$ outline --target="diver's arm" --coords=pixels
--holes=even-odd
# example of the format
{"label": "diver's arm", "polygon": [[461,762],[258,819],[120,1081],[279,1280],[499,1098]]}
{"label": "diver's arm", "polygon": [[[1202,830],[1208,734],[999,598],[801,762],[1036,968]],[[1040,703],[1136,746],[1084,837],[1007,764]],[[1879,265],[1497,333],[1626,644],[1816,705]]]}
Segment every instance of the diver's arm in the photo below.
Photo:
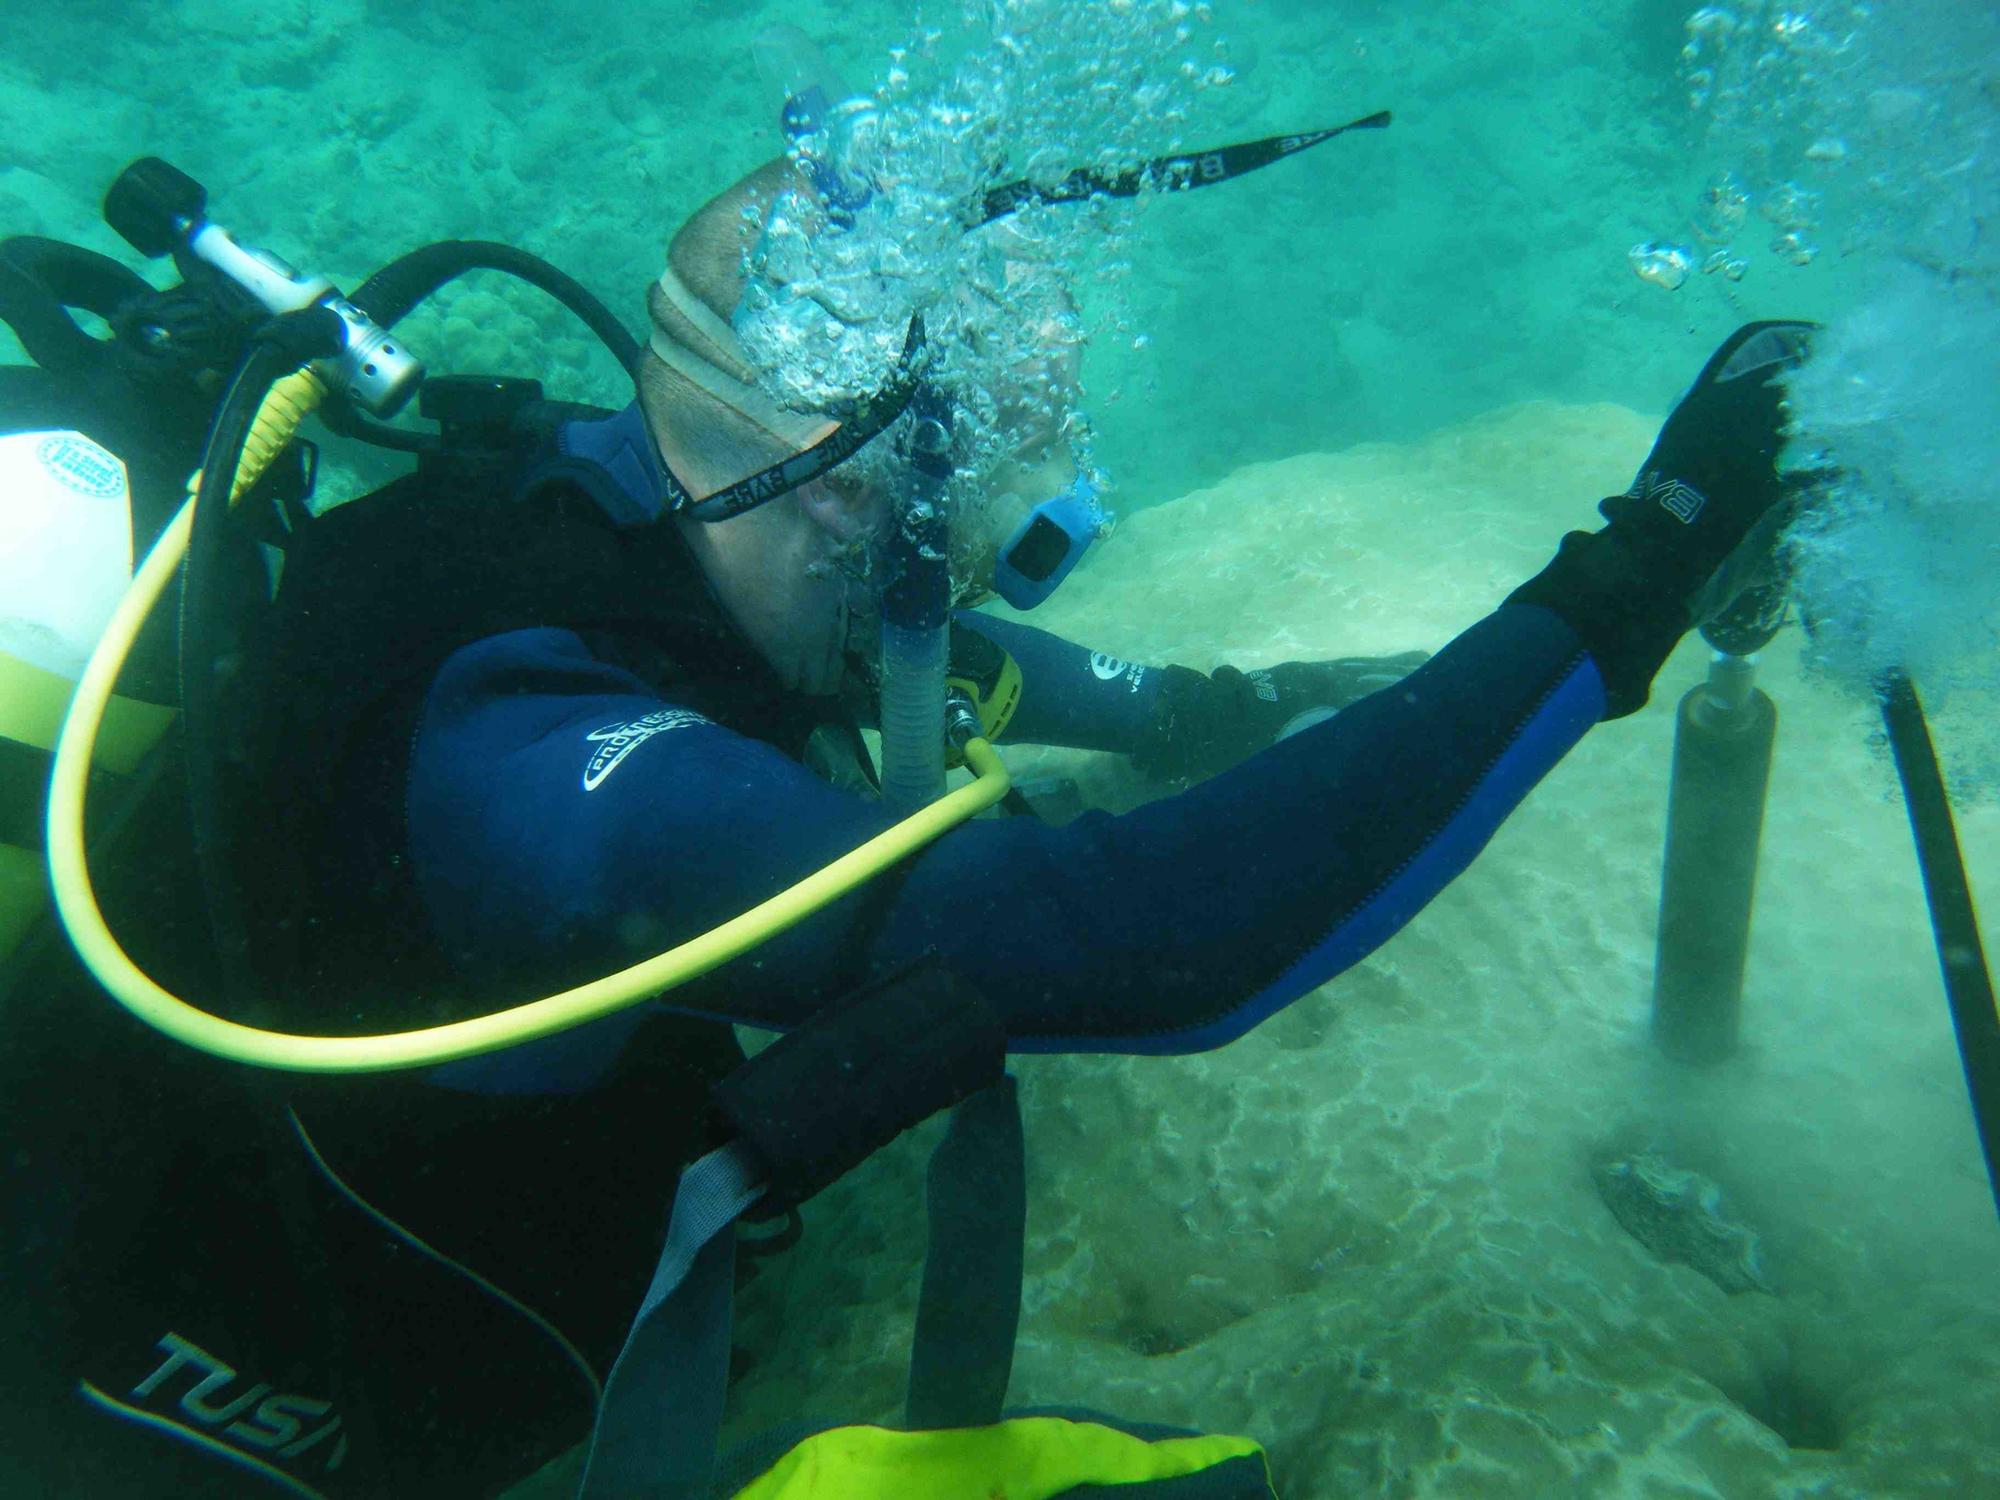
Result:
{"label": "diver's arm", "polygon": [[1387,657],[1287,663],[1246,672],[1225,665],[1207,674],[1179,665],[1150,665],[1094,651],[1028,625],[993,615],[961,610],[953,624],[978,633],[1009,652],[1021,670],[1021,702],[1005,730],[1006,741],[1125,753],[1140,771],[1159,780],[1183,783],[1208,777],[1282,737],[1400,679],[1426,658],[1421,651]]}
{"label": "diver's arm", "polygon": [[[1773,320],[1744,326],[1722,343],[1670,416],[1629,491],[1601,502],[1603,529],[1567,535],[1552,562],[1485,619],[1392,689],[1368,697],[1188,792],[1116,819],[1089,815],[1057,831],[991,824],[963,827],[920,857],[876,945],[885,958],[932,946],[997,1003],[1015,1049],[1185,1051],[1224,1042],[1352,963],[1400,928],[1474,857],[1512,808],[1593,723],[1639,710],[1660,667],[1685,633],[1763,577],[1774,536],[1805,496],[1776,466],[1783,446],[1785,380],[1810,348],[1812,325]],[[972,891],[1015,922],[1001,935],[990,920],[961,926],[941,896]],[[1073,988],[1078,963],[1092,988]]]}
{"label": "diver's arm", "polygon": [[1012,655],[1022,674],[1021,700],[1005,732],[1005,741],[1129,754],[1146,742],[1157,716],[1160,684],[1166,669],[1092,650],[1026,624],[977,611],[956,610],[953,623],[985,637]]}
{"label": "diver's arm", "polygon": [[1603,684],[1575,634],[1551,611],[1509,606],[1480,622],[1390,692],[1376,693],[1191,790],[1117,817],[1091,813],[1058,830],[1023,819],[966,824],[919,857],[873,946],[885,964],[933,947],[1002,1011],[1014,1050],[1171,1053],[1201,1050],[1227,1042],[1363,957],[1404,925],[1471,861],[1518,802],[1604,712]]}
{"label": "diver's arm", "polygon": [[[1513,607],[1476,626],[1393,692],[1373,696],[1193,790],[1115,818],[1093,813],[1059,830],[1025,818],[967,824],[936,842],[906,873],[853,896],[673,997],[674,1004],[756,1025],[795,1025],[869,971],[933,947],[989,997],[1020,1049],[1184,1052],[1220,1044],[1362,956],[1408,920],[1474,856],[1509,810],[1599,715],[1603,691],[1575,636],[1549,611]],[[461,650],[442,670],[425,708],[413,752],[409,800],[412,861],[422,897],[446,949],[467,973],[508,991],[577,982],[703,931],[842,854],[886,824],[878,807],[827,786],[777,751],[661,702],[564,631],[521,631]]]}
{"label": "diver's arm", "polygon": [[[534,628],[510,632],[462,648],[443,664],[426,695],[410,750],[406,796],[409,855],[419,896],[449,962],[500,998],[529,998],[652,955],[727,920],[860,844],[893,822],[875,803],[835,789],[768,744],[744,737],[658,695],[629,671],[599,659],[572,631]],[[711,1007],[733,1019],[789,1025],[813,1012],[861,962],[854,948],[878,893],[863,890],[675,997],[691,1009]],[[617,1016],[596,1024],[606,1036],[617,1030]]]}
{"label": "diver's arm", "polygon": [[[1219,1045],[1355,962],[1402,926],[1471,861],[1516,804],[1596,721],[1635,712],[1680,636],[1749,581],[1797,495],[1780,473],[1783,377],[1807,348],[1808,324],[1748,324],[1724,343],[1671,416],[1631,491],[1603,502],[1604,529],[1568,535],[1551,564],[1416,672],[1191,790],[1117,817],[1091,813],[1060,829],[1021,819],[963,824],[919,854],[901,881],[881,880],[674,996],[676,1004],[758,1024],[793,1025],[870,971],[933,949],[986,995],[1018,1050],[1179,1052]],[[820,783],[784,755],[650,697],[638,679],[594,658],[573,633],[541,629],[495,638],[456,653],[431,685],[412,750],[408,813],[413,873],[448,954],[522,984],[571,982],[687,937],[795,881],[883,826],[879,808]]]}

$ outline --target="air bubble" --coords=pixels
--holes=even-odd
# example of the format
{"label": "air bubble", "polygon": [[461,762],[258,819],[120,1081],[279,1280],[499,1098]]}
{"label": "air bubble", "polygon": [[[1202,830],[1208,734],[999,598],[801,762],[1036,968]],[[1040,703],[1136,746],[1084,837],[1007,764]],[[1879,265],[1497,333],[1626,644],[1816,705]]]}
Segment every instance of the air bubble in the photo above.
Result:
{"label": "air bubble", "polygon": [[1736,32],[1740,25],[1740,20],[1734,12],[1722,6],[1704,6],[1689,17],[1686,23],[1686,29],[1690,35],[1699,38],[1725,41]]}
{"label": "air bubble", "polygon": [[1793,181],[1786,181],[1778,184],[1763,200],[1759,211],[1765,219],[1782,230],[1793,231],[1809,230],[1816,225],[1821,196]]}
{"label": "air bubble", "polygon": [[1802,267],[1811,263],[1818,253],[1818,247],[1796,232],[1789,232],[1775,239],[1770,246],[1772,252],[1796,266]]}
{"label": "air bubble", "polygon": [[1749,194],[1733,172],[1725,171],[1708,180],[1693,222],[1696,237],[1710,244],[1726,244],[1741,228],[1748,215]]}
{"label": "air bubble", "polygon": [[[958,398],[959,466],[972,474],[1005,454],[1020,431],[1070,427],[1074,394],[1039,385],[1050,354],[1091,335],[1143,362],[1149,342],[1132,316],[1125,205],[1105,200],[1057,209],[1025,206],[992,234],[964,233],[1004,154],[1012,176],[1047,182],[1080,165],[1116,172],[1168,151],[1179,121],[1198,143],[1210,137],[1192,124],[1205,91],[1228,85],[1255,54],[1247,38],[1234,47],[1220,37],[1209,6],[1189,0],[976,0],[964,8],[972,47],[945,49],[935,31],[883,60],[879,148],[859,164],[876,191],[844,224],[821,212],[809,187],[762,224],[746,260],[751,277],[732,321],[768,395],[794,409],[834,412],[880,388],[900,353],[912,313],[924,315],[938,383]],[[1092,312],[1061,320],[1087,289]]]}
{"label": "air bubble", "polygon": [[1634,245],[1628,253],[1628,259],[1635,274],[1641,279],[1670,291],[1678,289],[1687,279],[1693,264],[1693,254],[1685,247],[1666,242],[1650,241]]}

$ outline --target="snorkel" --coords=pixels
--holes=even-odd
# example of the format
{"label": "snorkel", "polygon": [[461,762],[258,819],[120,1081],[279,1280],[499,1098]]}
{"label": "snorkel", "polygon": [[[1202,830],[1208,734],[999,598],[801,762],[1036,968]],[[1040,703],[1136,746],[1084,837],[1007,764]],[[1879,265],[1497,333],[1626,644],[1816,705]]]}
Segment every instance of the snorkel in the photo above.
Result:
{"label": "snorkel", "polygon": [[882,744],[881,784],[884,804],[901,815],[934,801],[944,788],[946,677],[948,667],[950,582],[944,492],[952,473],[950,407],[947,400],[926,387],[912,403],[914,424],[907,442],[911,481],[892,516],[885,554],[887,577],[883,590],[879,697]]}
{"label": "snorkel", "polygon": [[[946,761],[945,737],[951,589],[946,491],[953,473],[952,404],[948,396],[924,383],[910,401],[899,453],[907,477],[894,500],[881,553],[883,569],[878,690],[882,799],[888,810],[904,816],[938,799],[944,788]],[[780,127],[796,163],[824,209],[832,232],[844,234],[875,195],[865,161],[877,115],[873,100],[850,94],[813,43],[795,27],[780,24],[765,31],[752,46],[760,71],[777,103]]]}

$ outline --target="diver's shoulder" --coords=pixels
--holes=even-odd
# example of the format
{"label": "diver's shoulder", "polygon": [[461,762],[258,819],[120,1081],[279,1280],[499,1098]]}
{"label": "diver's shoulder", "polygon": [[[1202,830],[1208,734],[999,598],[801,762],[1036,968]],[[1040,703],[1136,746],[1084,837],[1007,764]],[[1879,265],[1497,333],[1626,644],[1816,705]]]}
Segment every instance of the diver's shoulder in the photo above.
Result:
{"label": "diver's shoulder", "polygon": [[557,626],[531,626],[500,631],[460,646],[444,658],[432,676],[431,697],[442,691],[469,698],[509,697],[629,692],[639,683],[592,639],[595,634]]}

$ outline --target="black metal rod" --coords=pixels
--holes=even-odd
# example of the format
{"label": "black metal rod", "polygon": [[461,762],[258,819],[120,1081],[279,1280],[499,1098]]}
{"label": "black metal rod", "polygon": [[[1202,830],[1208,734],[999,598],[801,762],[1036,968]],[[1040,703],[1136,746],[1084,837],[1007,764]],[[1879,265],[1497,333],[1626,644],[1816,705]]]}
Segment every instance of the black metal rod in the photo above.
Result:
{"label": "black metal rod", "polygon": [[2000,1211],[2000,1019],[1951,808],[1920,699],[1909,675],[1899,670],[1888,674],[1878,686],[1881,708],[1909,814],[1944,983],[1996,1211]]}

